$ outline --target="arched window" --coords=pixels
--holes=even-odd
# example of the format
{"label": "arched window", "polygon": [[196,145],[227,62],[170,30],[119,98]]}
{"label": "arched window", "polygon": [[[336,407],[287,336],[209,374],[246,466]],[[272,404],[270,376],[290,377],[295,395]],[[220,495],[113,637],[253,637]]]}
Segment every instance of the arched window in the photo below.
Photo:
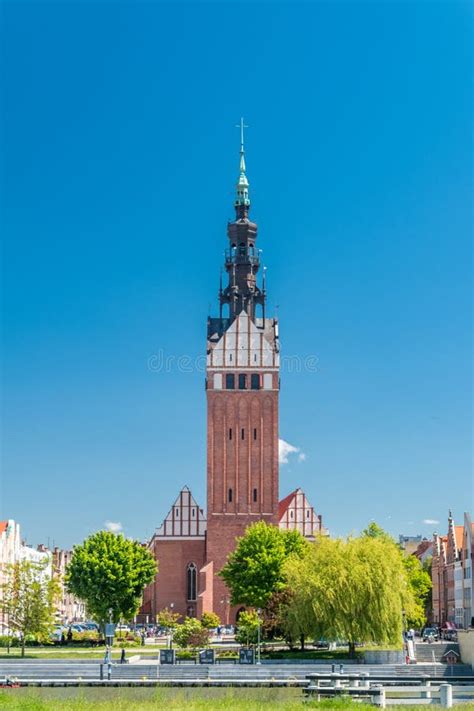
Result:
{"label": "arched window", "polygon": [[187,577],[187,601],[196,601],[197,597],[197,569],[194,563],[188,564],[186,573]]}

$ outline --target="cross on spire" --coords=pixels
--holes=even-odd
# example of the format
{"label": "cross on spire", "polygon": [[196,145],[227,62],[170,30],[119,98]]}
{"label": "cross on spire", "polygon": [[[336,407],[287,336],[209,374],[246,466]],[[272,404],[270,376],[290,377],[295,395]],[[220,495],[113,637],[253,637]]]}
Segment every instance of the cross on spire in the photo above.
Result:
{"label": "cross on spire", "polygon": [[240,138],[241,148],[240,150],[242,154],[244,151],[244,129],[249,127],[244,122],[243,116],[242,118],[241,116],[240,123],[235,126],[240,129]]}

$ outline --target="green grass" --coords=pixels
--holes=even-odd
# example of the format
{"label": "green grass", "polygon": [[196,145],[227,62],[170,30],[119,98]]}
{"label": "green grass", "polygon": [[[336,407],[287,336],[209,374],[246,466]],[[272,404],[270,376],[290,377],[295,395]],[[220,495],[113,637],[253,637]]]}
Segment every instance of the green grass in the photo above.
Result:
{"label": "green grass", "polygon": [[[373,706],[341,699],[303,704],[303,696],[300,689],[273,689],[251,690],[219,689],[192,689],[188,690],[164,689],[155,690],[143,689],[97,689],[69,690],[59,689],[53,690],[14,689],[0,692],[0,711],[172,711],[274,711],[304,711],[311,708],[329,711],[375,711]],[[419,706],[395,707],[408,711],[421,711]],[[465,711],[474,711],[474,703],[470,703],[460,706]]]}

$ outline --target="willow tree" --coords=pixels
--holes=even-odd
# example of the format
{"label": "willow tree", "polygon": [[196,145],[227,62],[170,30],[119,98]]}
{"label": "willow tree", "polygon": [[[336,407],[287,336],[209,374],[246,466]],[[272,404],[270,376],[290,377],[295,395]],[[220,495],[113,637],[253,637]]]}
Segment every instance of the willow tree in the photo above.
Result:
{"label": "willow tree", "polygon": [[369,643],[399,645],[402,639],[402,610],[410,607],[414,601],[402,560],[396,547],[392,542],[381,538],[363,536],[359,538],[339,539],[319,538],[310,548],[304,559],[290,558],[283,568],[292,593],[291,602],[286,614],[286,624],[310,628],[315,634],[328,639],[343,639],[348,641],[350,655],[354,656],[356,643]]}

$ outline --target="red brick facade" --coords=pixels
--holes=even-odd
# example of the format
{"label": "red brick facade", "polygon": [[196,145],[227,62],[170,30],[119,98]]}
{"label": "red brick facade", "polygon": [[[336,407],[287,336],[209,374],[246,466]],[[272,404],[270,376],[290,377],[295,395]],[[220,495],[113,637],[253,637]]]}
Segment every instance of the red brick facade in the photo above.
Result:
{"label": "red brick facade", "polygon": [[[149,544],[159,563],[159,572],[155,581],[145,592],[143,612],[154,617],[160,609],[171,606],[183,615],[200,615],[205,611],[215,611],[224,623],[234,622],[238,608],[230,608],[230,594],[218,574],[235,545],[236,538],[243,535],[248,526],[259,520],[287,528],[294,527],[293,519],[303,534],[312,537],[322,530],[322,523],[300,490],[292,493],[283,515],[279,515],[278,441],[279,377],[279,337],[277,320],[265,316],[265,281],[259,286],[256,279],[260,264],[260,253],[256,247],[257,225],[248,219],[249,200],[242,145],[239,181],[237,187],[236,220],[228,225],[229,247],[224,261],[229,285],[219,291],[220,310],[219,318],[208,318],[206,387],[207,399],[207,521],[187,488],[181,492],[166,519]],[[189,598],[189,565],[196,565],[199,571],[196,600]],[[301,510],[305,518],[304,522],[299,521]]]}

